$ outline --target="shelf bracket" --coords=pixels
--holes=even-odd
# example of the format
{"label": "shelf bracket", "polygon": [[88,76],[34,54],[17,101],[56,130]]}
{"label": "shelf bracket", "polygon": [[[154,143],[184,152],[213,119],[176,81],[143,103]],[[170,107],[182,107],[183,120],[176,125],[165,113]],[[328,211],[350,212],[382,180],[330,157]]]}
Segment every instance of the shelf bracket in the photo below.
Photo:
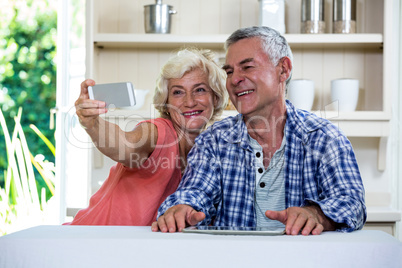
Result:
{"label": "shelf bracket", "polygon": [[383,136],[379,138],[378,157],[378,164],[377,162],[378,167],[377,167],[379,171],[384,171],[386,167],[386,163],[387,145],[388,138],[387,136]]}

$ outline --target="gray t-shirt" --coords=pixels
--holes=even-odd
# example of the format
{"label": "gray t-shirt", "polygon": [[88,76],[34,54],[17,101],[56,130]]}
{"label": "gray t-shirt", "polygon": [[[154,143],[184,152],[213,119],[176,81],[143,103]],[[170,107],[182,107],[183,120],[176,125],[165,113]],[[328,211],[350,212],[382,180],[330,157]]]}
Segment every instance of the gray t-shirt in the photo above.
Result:
{"label": "gray t-shirt", "polygon": [[257,227],[262,227],[283,228],[284,226],[281,222],[268,219],[265,215],[265,210],[271,210],[280,211],[286,209],[285,198],[284,162],[284,155],[286,139],[284,134],[281,146],[274,154],[267,169],[264,168],[263,161],[264,157],[262,148],[258,143],[258,142],[249,136],[250,144],[253,149],[255,157],[256,186],[255,197],[255,206]]}

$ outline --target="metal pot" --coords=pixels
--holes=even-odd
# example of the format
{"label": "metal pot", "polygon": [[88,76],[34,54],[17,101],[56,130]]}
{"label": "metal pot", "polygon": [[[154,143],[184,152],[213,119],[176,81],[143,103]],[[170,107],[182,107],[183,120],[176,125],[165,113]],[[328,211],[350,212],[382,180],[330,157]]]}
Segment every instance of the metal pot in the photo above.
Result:
{"label": "metal pot", "polygon": [[162,0],[156,0],[155,3],[157,4],[149,5],[144,5],[144,13],[145,33],[159,33],[163,34],[170,33],[171,27],[171,15],[177,13],[171,5],[162,4]]}

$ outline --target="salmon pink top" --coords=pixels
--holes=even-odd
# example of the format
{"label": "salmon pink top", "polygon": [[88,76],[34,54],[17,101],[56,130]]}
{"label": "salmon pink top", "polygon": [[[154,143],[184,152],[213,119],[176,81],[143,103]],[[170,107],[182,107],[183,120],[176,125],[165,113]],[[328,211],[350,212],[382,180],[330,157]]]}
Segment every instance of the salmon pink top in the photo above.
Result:
{"label": "salmon pink top", "polygon": [[149,226],[156,220],[157,210],[166,197],[175,191],[181,179],[181,166],[177,134],[170,120],[158,118],[153,120],[143,121],[152,123],[156,125],[158,132],[157,144],[156,147],[150,156],[144,163],[140,169],[131,169],[119,163],[111,168],[109,176],[98,191],[91,197],[88,208],[79,211],[72,222],[66,224],[77,225],[120,225]]}

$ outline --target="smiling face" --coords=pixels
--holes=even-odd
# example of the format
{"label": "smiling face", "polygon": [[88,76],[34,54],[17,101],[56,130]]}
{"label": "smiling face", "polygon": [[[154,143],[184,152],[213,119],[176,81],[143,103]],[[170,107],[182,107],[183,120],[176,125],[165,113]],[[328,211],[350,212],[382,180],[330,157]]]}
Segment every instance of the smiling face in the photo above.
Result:
{"label": "smiling face", "polygon": [[285,93],[286,85],[285,81],[290,74],[284,65],[289,64],[288,58],[281,59],[278,65],[274,67],[269,58],[263,50],[260,39],[256,37],[240,40],[230,46],[227,51],[225,67],[223,67],[227,74],[226,86],[228,90],[229,96],[236,109],[246,117],[250,117],[255,115],[260,116],[272,115],[276,110],[282,111],[285,106]]}
{"label": "smiling face", "polygon": [[169,79],[168,84],[168,91],[167,110],[176,129],[178,128],[187,132],[194,132],[199,133],[206,125],[212,117],[217,100],[208,82],[208,77],[206,73],[200,69],[196,69],[184,74],[182,78]]}

